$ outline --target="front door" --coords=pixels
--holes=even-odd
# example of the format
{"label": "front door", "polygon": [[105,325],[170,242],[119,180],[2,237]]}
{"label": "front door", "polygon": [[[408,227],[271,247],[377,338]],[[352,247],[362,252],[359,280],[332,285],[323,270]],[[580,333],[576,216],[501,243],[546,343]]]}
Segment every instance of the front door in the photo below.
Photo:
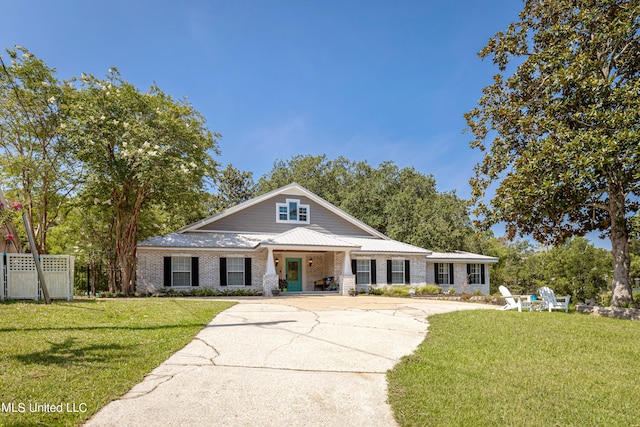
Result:
{"label": "front door", "polygon": [[286,269],[287,291],[290,292],[302,292],[302,283],[301,258],[286,258]]}

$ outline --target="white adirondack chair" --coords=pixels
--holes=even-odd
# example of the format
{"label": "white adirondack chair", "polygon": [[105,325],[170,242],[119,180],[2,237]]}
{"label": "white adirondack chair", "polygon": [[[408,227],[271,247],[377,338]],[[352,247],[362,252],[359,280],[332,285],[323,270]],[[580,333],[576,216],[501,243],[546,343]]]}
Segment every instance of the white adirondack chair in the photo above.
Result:
{"label": "white adirondack chair", "polygon": [[506,304],[505,306],[500,308],[500,310],[512,310],[517,309],[519,312],[522,311],[522,303],[520,298],[517,299],[513,297],[509,290],[504,285],[499,286],[499,290],[504,298],[505,298]]}
{"label": "white adirondack chair", "polygon": [[553,310],[560,310],[564,309],[568,314],[568,305],[570,300],[570,296],[560,296],[556,297],[553,290],[548,287],[543,287],[538,289],[538,293],[545,302],[544,309],[548,309],[549,313]]}

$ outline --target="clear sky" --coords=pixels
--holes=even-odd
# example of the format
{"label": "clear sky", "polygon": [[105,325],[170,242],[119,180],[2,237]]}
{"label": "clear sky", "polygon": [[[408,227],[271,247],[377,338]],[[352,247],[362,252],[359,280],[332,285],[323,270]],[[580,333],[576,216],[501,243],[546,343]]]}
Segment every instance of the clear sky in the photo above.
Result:
{"label": "clear sky", "polygon": [[470,149],[463,114],[473,107],[497,70],[490,60],[481,61],[476,54],[490,38],[516,20],[523,3],[518,0],[383,0],[186,0],[182,1],[0,0],[0,40],[3,48],[21,44],[56,70],[62,80],[87,72],[102,77],[112,65],[118,68],[123,78],[145,91],[154,83],[177,99],[185,97],[206,117],[209,128],[222,134],[220,163],[253,172],[255,180],[272,169],[274,161],[298,154],[326,154],[330,159],[341,155],[351,160],[365,160],[375,166],[386,160],[435,176],[439,191],[455,190],[461,197],[470,198],[469,178],[482,153]]}

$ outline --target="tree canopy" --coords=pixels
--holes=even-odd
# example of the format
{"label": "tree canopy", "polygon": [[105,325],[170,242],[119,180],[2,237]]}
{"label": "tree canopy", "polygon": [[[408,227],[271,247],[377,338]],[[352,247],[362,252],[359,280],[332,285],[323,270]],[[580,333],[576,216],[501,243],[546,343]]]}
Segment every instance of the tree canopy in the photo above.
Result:
{"label": "tree canopy", "polygon": [[63,131],[64,109],[66,87],[60,83],[56,76],[56,71],[23,47],[7,48],[8,64],[0,55],[0,177],[5,188],[13,191],[15,198],[21,200],[27,212],[39,253],[47,253],[47,232],[57,221],[69,194],[77,188],[80,169]]}
{"label": "tree canopy", "polygon": [[170,209],[177,209],[203,195],[204,179],[213,179],[216,164],[209,154],[210,149],[217,153],[216,135],[206,127],[204,118],[186,101],[177,101],[154,85],[146,94],[121,79],[117,70],[111,69],[105,80],[89,75],[82,75],[78,89],[68,103],[68,118],[66,128],[70,139],[77,148],[77,156],[84,166],[86,176],[81,194],[87,208],[98,205],[105,215],[121,274],[124,295],[134,290],[137,241],[147,236],[140,235],[140,222],[144,207],[158,203]]}
{"label": "tree canopy", "polygon": [[[485,88],[477,106],[465,116],[476,139],[470,144],[484,152],[483,161],[475,167],[475,176],[471,181],[479,224],[485,228],[500,222],[505,222],[508,237],[530,234],[542,243],[560,244],[570,237],[596,230],[610,236],[614,260],[613,305],[621,305],[633,302],[629,280],[629,248],[630,218],[638,211],[640,135],[640,2],[627,0],[589,1],[551,0],[526,0],[518,22],[510,24],[506,31],[497,33],[480,53],[481,58],[491,57],[500,70],[492,85]],[[495,196],[487,203],[484,199],[490,186],[498,181]]]}

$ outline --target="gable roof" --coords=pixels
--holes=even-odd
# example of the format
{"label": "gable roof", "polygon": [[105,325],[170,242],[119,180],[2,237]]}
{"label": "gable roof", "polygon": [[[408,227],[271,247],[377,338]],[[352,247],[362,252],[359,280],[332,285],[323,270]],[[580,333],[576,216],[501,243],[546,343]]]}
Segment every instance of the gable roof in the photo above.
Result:
{"label": "gable roof", "polygon": [[198,232],[202,228],[248,208],[280,195],[304,196],[308,198],[349,223],[368,234],[376,237],[380,239],[389,240],[388,237],[368,225],[345,212],[329,202],[294,182],[288,185],[269,192],[239,204],[224,211],[187,226],[177,231],[178,234],[189,232]]}

